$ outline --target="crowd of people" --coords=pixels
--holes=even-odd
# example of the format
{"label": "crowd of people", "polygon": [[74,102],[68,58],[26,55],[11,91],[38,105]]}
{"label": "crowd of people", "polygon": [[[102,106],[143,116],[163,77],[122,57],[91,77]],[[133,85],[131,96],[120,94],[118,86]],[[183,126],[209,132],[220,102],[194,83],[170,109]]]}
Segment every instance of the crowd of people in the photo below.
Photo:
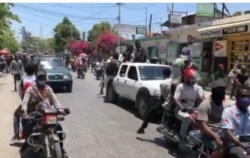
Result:
{"label": "crowd of people", "polygon": [[[227,77],[224,71],[224,66],[221,64],[218,65],[218,69],[214,74],[214,80],[211,89],[211,97],[205,98],[203,87],[197,84],[198,75],[197,66],[190,58],[190,51],[187,46],[181,49],[181,56],[174,61],[173,64],[165,63],[172,67],[170,69],[166,69],[162,72],[166,79],[160,86],[163,94],[170,94],[164,96],[164,101],[148,110],[143,122],[137,131],[138,134],[144,134],[148,123],[151,118],[153,113],[160,110],[164,110],[162,105],[167,106],[174,106],[176,118],[182,121],[179,134],[181,138],[180,143],[187,143],[188,130],[192,123],[203,133],[203,141],[211,147],[212,151],[212,158],[246,158],[250,151],[249,147],[242,143],[239,137],[250,134],[250,90],[248,81],[249,77],[247,71],[247,67],[244,65],[236,64]],[[42,70],[37,70],[37,66],[34,62],[34,57],[25,55],[15,55],[7,59],[1,56],[0,62],[4,63],[4,69],[1,65],[1,71],[5,70],[5,73],[9,72],[13,75],[14,89],[15,91],[19,90],[19,94],[22,101],[21,105],[14,111],[14,134],[13,141],[17,141],[22,137],[27,138],[31,133],[33,127],[26,119],[30,113],[35,111],[40,102],[46,102],[47,105],[54,105],[64,115],[63,109],[50,86],[46,85],[46,72]],[[87,69],[95,67],[95,61],[101,62],[105,70],[105,78],[114,77],[117,73],[119,66],[122,62],[141,62],[160,63],[155,59],[148,60],[146,54],[139,41],[135,41],[135,48],[128,44],[126,50],[121,57],[118,53],[114,53],[112,57],[107,60],[102,60],[89,56],[80,56],[71,58],[66,56],[65,61],[66,66],[73,70],[83,66]],[[235,105],[229,106],[225,105],[226,91],[228,84],[232,84],[231,98],[236,100]],[[211,124],[220,124],[222,130],[215,129],[214,127],[208,126]],[[20,133],[19,124],[21,120],[23,128],[23,136],[20,137]],[[103,94],[104,82],[104,78],[100,85],[100,94]],[[68,156],[63,147],[63,143],[61,143],[62,150],[65,158]],[[58,125],[58,130],[62,130],[61,125]],[[60,133],[58,138],[63,139]],[[23,68],[27,76],[24,76]],[[25,149],[26,142],[23,146]],[[162,88],[167,86],[167,89]],[[198,99],[198,106],[196,104]]]}
{"label": "crowd of people", "polygon": [[[171,95],[164,96],[166,101],[149,109],[141,126],[137,131],[138,134],[144,134],[148,123],[153,113],[160,110],[163,111],[163,106],[174,106],[176,118],[182,121],[179,134],[181,139],[180,144],[187,144],[188,130],[191,124],[195,125],[202,133],[202,139],[205,144],[209,146],[212,152],[211,157],[214,158],[247,158],[250,153],[249,147],[245,144],[250,142],[242,142],[241,138],[250,134],[250,106],[250,90],[248,82],[248,77],[247,70],[245,65],[236,65],[228,76],[228,82],[224,70],[224,66],[220,64],[214,75],[214,80],[211,89],[211,95],[209,98],[205,98],[204,91],[202,87],[197,84],[197,69],[195,65],[189,58],[189,49],[183,48],[181,54],[181,58],[176,59],[172,67],[172,74],[164,72],[166,79],[163,84],[168,85],[166,89],[161,91]],[[226,105],[226,89],[230,80],[233,86],[231,97],[235,97],[236,101],[234,105]],[[218,129],[213,126],[210,126],[211,124],[216,125],[220,125]],[[197,100],[199,101],[197,106],[195,105]]]}

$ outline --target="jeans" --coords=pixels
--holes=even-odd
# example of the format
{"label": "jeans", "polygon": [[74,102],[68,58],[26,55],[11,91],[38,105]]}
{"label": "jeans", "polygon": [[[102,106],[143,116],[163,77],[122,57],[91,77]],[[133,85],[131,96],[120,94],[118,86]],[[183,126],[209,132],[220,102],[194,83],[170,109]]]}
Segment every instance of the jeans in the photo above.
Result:
{"label": "jeans", "polygon": [[180,134],[181,138],[186,138],[188,134],[188,130],[192,122],[191,118],[190,117],[189,113],[185,112],[183,112],[180,110],[176,113],[176,117],[180,120],[182,121],[180,130]]}
{"label": "jeans", "polygon": [[14,115],[14,125],[13,123],[14,129],[14,134],[15,136],[19,136],[19,130],[20,120],[20,116],[19,116],[15,114]]}

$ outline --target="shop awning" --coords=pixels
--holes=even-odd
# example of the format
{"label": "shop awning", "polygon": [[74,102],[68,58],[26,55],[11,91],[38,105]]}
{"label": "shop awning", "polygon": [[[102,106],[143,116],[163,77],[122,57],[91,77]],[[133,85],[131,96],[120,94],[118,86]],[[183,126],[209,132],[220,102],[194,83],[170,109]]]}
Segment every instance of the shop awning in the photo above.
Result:
{"label": "shop awning", "polygon": [[246,20],[248,21],[237,22],[235,23],[231,23],[220,25],[214,26],[203,28],[196,30],[199,32],[208,31],[216,29],[220,29],[230,27],[238,26],[239,25],[250,24],[250,20]]}

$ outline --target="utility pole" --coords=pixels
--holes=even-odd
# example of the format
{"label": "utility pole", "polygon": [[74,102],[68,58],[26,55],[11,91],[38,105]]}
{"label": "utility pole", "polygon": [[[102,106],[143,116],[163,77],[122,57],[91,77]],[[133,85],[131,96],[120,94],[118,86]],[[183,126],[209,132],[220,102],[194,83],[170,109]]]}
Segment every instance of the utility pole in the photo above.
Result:
{"label": "utility pole", "polygon": [[145,12],[145,16],[146,28],[146,36],[148,33],[148,27],[147,18],[148,20],[147,13],[147,8],[146,6]]}
{"label": "utility pole", "polygon": [[117,44],[118,52],[120,55],[120,35],[119,31],[120,29],[121,15],[121,3],[117,3],[118,9],[118,18],[117,33]]}

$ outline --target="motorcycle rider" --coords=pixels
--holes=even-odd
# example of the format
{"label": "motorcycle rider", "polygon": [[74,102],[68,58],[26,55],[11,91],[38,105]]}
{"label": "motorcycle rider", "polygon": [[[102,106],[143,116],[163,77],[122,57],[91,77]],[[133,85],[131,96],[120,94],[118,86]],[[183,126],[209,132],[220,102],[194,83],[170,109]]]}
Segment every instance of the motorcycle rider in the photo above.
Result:
{"label": "motorcycle rider", "polygon": [[[31,63],[27,64],[25,66],[26,77],[25,75],[21,80],[20,84],[19,85],[19,94],[21,99],[23,99],[25,92],[29,86],[30,86],[34,83],[35,83],[36,76],[34,74],[36,69],[36,65]],[[12,139],[13,142],[18,141],[20,139],[19,136],[19,131],[20,115],[21,105],[15,110],[14,115],[14,137]]]}
{"label": "motorcycle rider", "polygon": [[197,100],[203,101],[204,99],[204,92],[201,86],[199,86],[196,82],[196,70],[195,70],[191,68],[188,68],[184,70],[183,74],[183,78],[184,82],[177,85],[174,95],[174,101],[177,107],[176,108],[176,117],[182,121],[180,130],[180,134],[181,140],[185,142],[186,140],[188,129],[193,120],[190,114],[194,112],[194,107]]}
{"label": "motorcycle rider", "polygon": [[[249,109],[250,101],[250,92],[249,88],[245,87],[241,87],[237,90],[236,99],[236,104],[225,109],[224,110],[222,116],[222,126],[224,137],[224,147],[225,156],[228,158],[247,158],[250,153],[250,149],[245,145],[241,142],[239,140],[236,136],[240,136],[249,135],[250,133],[250,107]],[[247,155],[244,153],[246,151]]]}
{"label": "motorcycle rider", "polygon": [[[46,86],[46,81],[47,77],[46,72],[43,70],[39,70],[36,74],[36,79],[35,83],[26,90],[22,103],[21,109],[23,113],[22,116],[22,122],[24,130],[24,135],[26,139],[32,132],[33,127],[27,120],[29,114],[35,111],[36,111],[37,105],[42,102],[46,102],[49,104],[47,105],[52,105],[56,107],[61,114],[65,115],[65,113],[62,107],[56,97],[51,87],[47,85]],[[66,152],[63,147],[63,143],[61,142],[60,144],[64,158],[68,157]],[[58,131],[62,131],[62,128],[60,124],[58,124],[57,129]],[[62,134],[58,134],[59,139],[63,141],[63,136]]]}
{"label": "motorcycle rider", "polygon": [[218,134],[219,129],[209,127],[208,124],[214,124],[212,125],[221,124],[221,118],[224,107],[223,106],[223,101],[225,100],[226,84],[223,79],[219,79],[215,81],[214,81],[212,85],[211,96],[210,98],[206,99],[198,106],[197,111],[197,119],[196,117],[197,124],[203,135],[202,138],[203,142],[207,145],[214,151],[211,156],[213,158],[219,158],[223,157],[222,147],[223,143],[221,138]]}
{"label": "motorcycle rider", "polygon": [[[141,126],[137,131],[138,134],[143,134],[145,133],[144,129],[146,129],[151,118],[155,112],[159,110],[162,111],[163,106],[162,108],[162,102],[161,102],[155,106],[151,106],[153,107],[149,109],[148,110],[146,114],[145,118]],[[163,73],[165,80],[160,86],[161,87],[161,91],[162,91],[166,90],[162,88],[166,86],[164,85],[168,85],[170,89],[171,78],[170,80],[171,69],[169,68],[165,68],[164,70],[163,68]]]}

